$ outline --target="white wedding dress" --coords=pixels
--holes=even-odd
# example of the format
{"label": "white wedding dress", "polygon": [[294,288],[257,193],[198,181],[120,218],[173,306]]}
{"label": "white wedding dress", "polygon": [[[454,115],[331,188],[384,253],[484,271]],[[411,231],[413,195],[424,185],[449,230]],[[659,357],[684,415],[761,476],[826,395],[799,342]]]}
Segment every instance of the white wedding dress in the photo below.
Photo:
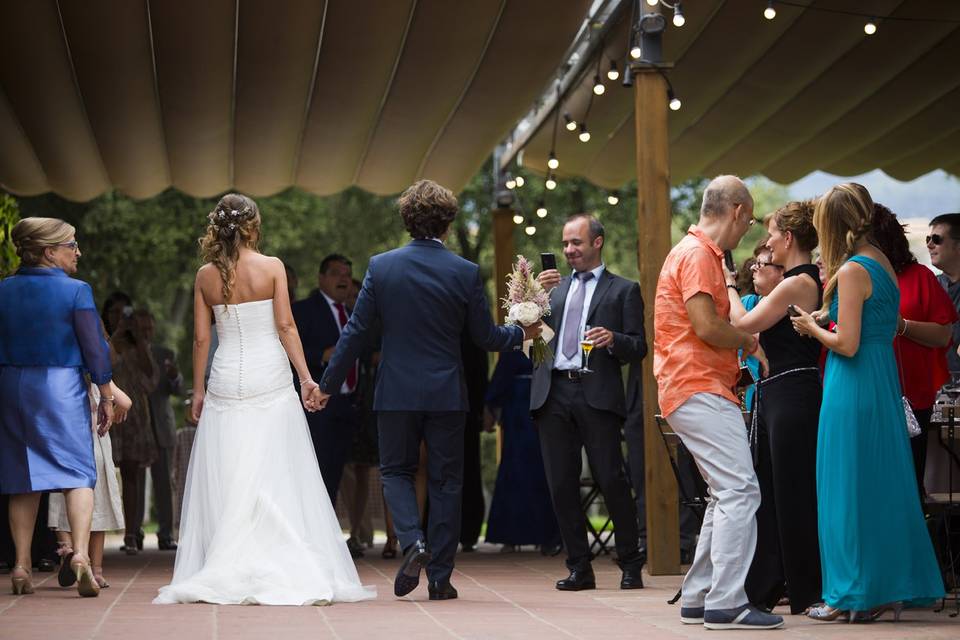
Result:
{"label": "white wedding dress", "polygon": [[180,536],[172,583],[161,588],[154,604],[201,602],[223,604],[309,605],[375,599],[375,589],[362,586],[322,480],[300,399],[293,385],[291,369],[276,330],[272,300],[214,306],[219,342],[190,459],[182,511]]}

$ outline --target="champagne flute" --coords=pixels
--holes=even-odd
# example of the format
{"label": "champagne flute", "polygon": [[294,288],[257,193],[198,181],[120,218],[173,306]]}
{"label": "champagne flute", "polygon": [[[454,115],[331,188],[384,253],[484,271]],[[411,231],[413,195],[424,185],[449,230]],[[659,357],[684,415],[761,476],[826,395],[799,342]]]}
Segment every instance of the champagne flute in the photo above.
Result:
{"label": "champagne flute", "polygon": [[591,373],[594,371],[589,368],[589,357],[591,352],[594,347],[594,341],[587,337],[587,333],[593,328],[589,325],[585,325],[584,329],[584,333],[580,342],[580,344],[583,354],[583,365],[580,370],[581,373]]}

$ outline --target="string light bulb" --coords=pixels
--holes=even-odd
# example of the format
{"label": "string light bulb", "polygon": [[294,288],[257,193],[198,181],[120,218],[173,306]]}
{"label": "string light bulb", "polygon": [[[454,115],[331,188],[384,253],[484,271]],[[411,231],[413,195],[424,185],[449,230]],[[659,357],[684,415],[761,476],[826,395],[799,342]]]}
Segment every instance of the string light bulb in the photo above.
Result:
{"label": "string light bulb", "polygon": [[648,6],[652,7],[656,7],[659,3],[659,0],[646,0]]}
{"label": "string light bulb", "polygon": [[557,185],[557,181],[552,173],[547,176],[545,183],[545,188],[552,191],[552,190],[556,189]]}
{"label": "string light bulb", "polygon": [[558,168],[560,164],[556,156],[554,151],[550,151],[548,160],[547,165],[552,171]]}
{"label": "string light bulb", "polygon": [[864,33],[867,35],[874,35],[877,31],[877,26],[875,18],[870,18],[864,26]]}
{"label": "string light bulb", "polygon": [[683,14],[681,6],[681,2],[677,0],[674,6],[674,10],[673,23],[675,27],[680,27],[684,26],[685,22],[685,18]]}
{"label": "string light bulb", "polygon": [[768,20],[772,20],[776,17],[777,13],[775,8],[773,0],[768,0],[767,6],[763,13],[764,17]]}
{"label": "string light bulb", "polygon": [[536,214],[540,219],[544,218],[548,215],[548,211],[545,205],[543,200],[541,200],[536,210]]}
{"label": "string light bulb", "polygon": [[605,91],[605,87],[602,82],[599,74],[594,75],[594,81],[593,90],[594,94],[598,96],[603,95]]}
{"label": "string light bulb", "polygon": [[580,122],[580,131],[578,137],[580,141],[585,143],[590,140],[591,136],[587,128],[586,122]]}
{"label": "string light bulb", "polygon": [[631,47],[629,54],[632,59],[636,60],[640,59],[642,55],[642,51],[638,42],[634,42]]}
{"label": "string light bulb", "polygon": [[680,110],[682,103],[680,99],[674,94],[672,90],[668,90],[668,97],[669,101],[668,105],[671,111],[676,111]]}
{"label": "string light bulb", "polygon": [[523,187],[525,183],[525,178],[524,180],[523,176],[518,175],[515,179],[515,183],[516,187]]}
{"label": "string light bulb", "polygon": [[512,176],[508,175],[505,184],[506,188],[512,190],[516,188],[517,184],[516,180]]}
{"label": "string light bulb", "polygon": [[525,228],[525,233],[529,236],[533,236],[536,232],[536,228],[532,223],[528,223],[526,227]]}
{"label": "string light bulb", "polygon": [[524,220],[523,216],[518,213],[515,213],[512,218],[514,223],[517,225],[523,224]]}
{"label": "string light bulb", "polygon": [[575,131],[577,128],[577,122],[571,117],[569,113],[564,113],[565,127],[568,131]]}
{"label": "string light bulb", "polygon": [[609,205],[614,206],[619,203],[618,191],[614,191],[608,194],[607,201]]}
{"label": "string light bulb", "polygon": [[610,68],[607,72],[607,78],[612,81],[619,80],[620,74],[616,61],[612,60],[610,62]]}

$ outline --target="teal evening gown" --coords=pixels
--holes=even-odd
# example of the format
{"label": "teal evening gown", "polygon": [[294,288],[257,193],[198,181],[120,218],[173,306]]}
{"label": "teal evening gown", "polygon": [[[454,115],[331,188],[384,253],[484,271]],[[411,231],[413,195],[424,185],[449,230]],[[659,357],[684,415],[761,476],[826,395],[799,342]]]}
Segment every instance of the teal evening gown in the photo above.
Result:
{"label": "teal evening gown", "polygon": [[[830,351],[826,365],[817,452],[818,525],[823,576],[823,597],[826,604],[840,609],[862,611],[890,602],[903,601],[905,605],[927,603],[944,595],[944,586],[920,506],[892,343],[897,327],[900,292],[882,265],[863,255],[849,259],[865,268],[872,279],[872,294],[863,304],[860,346],[854,357],[845,357]],[[830,317],[836,322],[839,291],[830,304]]]}

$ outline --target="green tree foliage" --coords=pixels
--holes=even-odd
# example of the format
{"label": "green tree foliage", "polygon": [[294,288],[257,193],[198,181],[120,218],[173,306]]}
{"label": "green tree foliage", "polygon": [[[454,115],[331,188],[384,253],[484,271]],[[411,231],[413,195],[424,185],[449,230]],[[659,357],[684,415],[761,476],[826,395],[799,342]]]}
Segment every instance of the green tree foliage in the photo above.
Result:
{"label": "green tree foliage", "polygon": [[12,242],[11,235],[13,227],[20,219],[18,203],[14,198],[4,193],[0,193],[0,277],[4,277],[16,270],[19,265],[19,260]]}

